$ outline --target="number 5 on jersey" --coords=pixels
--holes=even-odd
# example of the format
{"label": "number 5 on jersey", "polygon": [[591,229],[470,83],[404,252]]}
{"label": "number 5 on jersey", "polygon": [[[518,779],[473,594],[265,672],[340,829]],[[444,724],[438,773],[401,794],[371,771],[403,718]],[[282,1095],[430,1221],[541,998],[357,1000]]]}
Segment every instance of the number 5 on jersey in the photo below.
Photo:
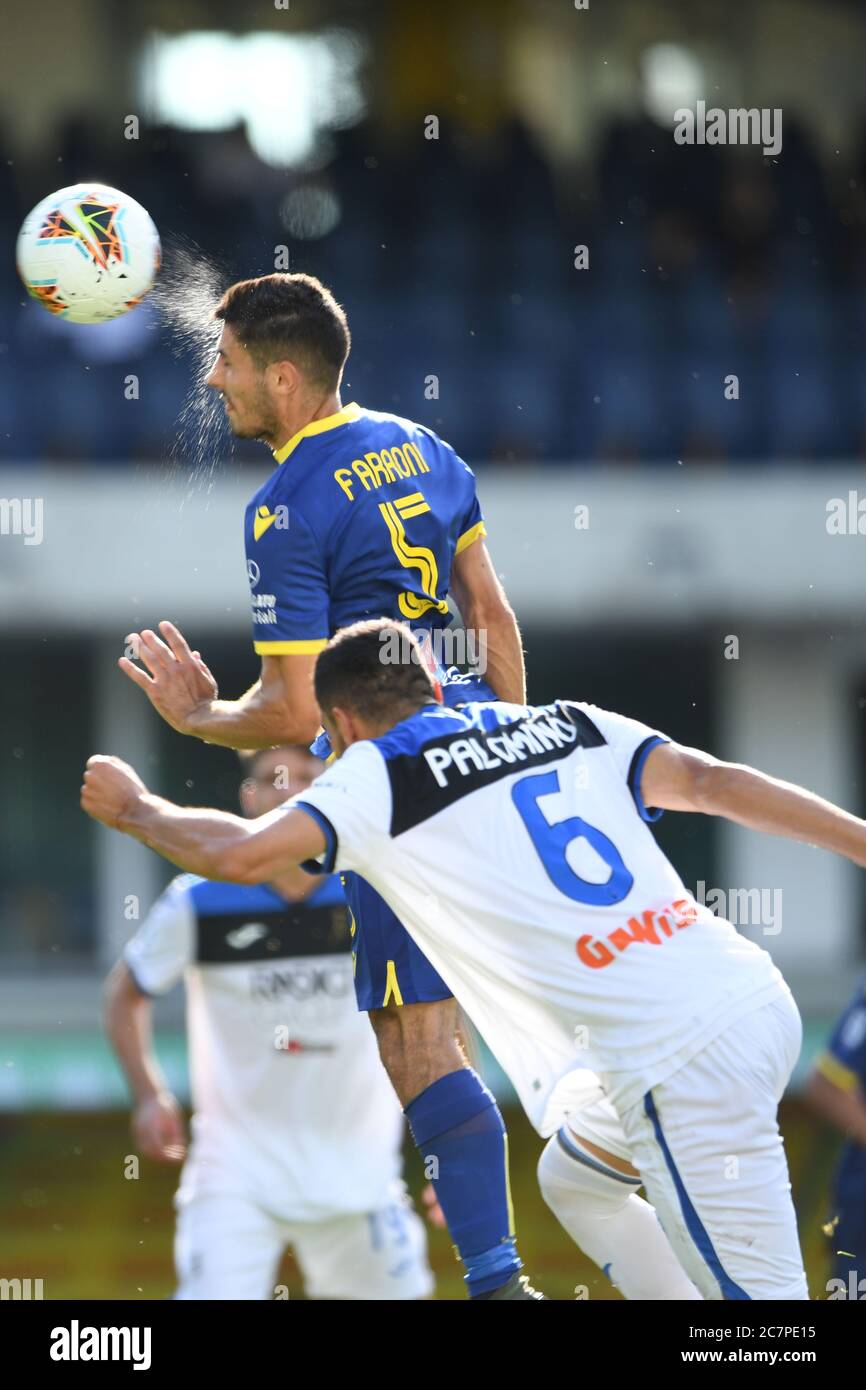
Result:
{"label": "number 5 on jersey", "polygon": [[440,613],[448,613],[447,601],[437,599],[438,578],[438,567],[435,555],[426,547],[412,545],[407,538],[404,522],[431,510],[422,492],[418,492],[380,504],[379,509],[389,530],[393,549],[401,566],[405,568],[418,570],[423,598],[413,591],[404,591],[398,594],[398,605],[403,616],[410,619],[416,619],[433,607]]}

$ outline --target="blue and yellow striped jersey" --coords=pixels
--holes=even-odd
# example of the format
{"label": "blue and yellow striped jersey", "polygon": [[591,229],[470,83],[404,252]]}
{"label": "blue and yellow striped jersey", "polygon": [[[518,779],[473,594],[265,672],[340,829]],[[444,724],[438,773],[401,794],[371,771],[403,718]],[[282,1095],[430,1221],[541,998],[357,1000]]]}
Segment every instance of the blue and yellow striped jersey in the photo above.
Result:
{"label": "blue and yellow striped jersey", "polygon": [[366,618],[391,617],[408,622],[415,629],[436,629],[451,622],[446,601],[454,556],[485,532],[471,469],[429,429],[403,418],[349,404],[332,416],[311,422],[274,454],[279,466],[248,504],[245,521],[247,567],[252,593],[254,644],[260,654],[316,653],[341,626]]}

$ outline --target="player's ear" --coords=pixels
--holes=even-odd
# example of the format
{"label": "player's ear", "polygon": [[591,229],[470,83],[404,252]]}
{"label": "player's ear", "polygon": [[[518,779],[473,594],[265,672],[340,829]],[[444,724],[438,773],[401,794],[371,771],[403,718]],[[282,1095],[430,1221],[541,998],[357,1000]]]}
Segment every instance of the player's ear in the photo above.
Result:
{"label": "player's ear", "polygon": [[271,390],[281,395],[297,396],[301,383],[301,375],[295,364],[287,360],[282,360],[269,363],[265,369],[265,378]]}
{"label": "player's ear", "polygon": [[330,718],[332,726],[336,732],[340,753],[350,746],[360,738],[357,729],[355,719],[350,711],[335,706],[330,713]]}
{"label": "player's ear", "polygon": [[441,682],[437,679],[433,678],[433,687],[435,699],[438,703],[443,704],[444,700]]}

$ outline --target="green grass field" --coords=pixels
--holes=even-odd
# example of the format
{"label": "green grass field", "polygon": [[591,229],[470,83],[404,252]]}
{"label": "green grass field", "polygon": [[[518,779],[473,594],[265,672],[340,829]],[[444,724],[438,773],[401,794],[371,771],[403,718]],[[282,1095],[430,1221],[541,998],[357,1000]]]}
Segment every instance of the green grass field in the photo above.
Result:
{"label": "green grass field", "polygon": [[[42,1278],[45,1299],[163,1299],[172,1292],[172,1197],[177,1171],[143,1161],[138,1180],[124,1178],[124,1163],[132,1148],[125,1113],[114,1111],[95,1114],[39,1113],[0,1117],[0,1230],[2,1234],[1,1278]],[[518,1110],[507,1113],[512,1152],[512,1184],[519,1241],[528,1274],[553,1299],[574,1299],[576,1287],[585,1286],[590,1299],[618,1298],[605,1277],[577,1251],[541,1201],[535,1181],[535,1166],[542,1144]],[[834,1139],[817,1128],[797,1101],[784,1105],[782,1117],[812,1297],[825,1297],[826,1259],[821,1225],[826,1219],[826,1190],[836,1150]],[[439,1299],[463,1298],[462,1278],[446,1234],[430,1229],[430,1243]],[[291,1298],[303,1297],[296,1268],[287,1256],[279,1281],[288,1285]],[[414,1196],[424,1183],[415,1151],[407,1154],[407,1177]]]}

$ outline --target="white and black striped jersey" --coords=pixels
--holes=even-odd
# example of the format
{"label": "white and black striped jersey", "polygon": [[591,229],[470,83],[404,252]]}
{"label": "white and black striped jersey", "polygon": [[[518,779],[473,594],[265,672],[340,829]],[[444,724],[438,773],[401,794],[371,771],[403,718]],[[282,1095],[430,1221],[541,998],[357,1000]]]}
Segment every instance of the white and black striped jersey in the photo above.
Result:
{"label": "white and black striped jersey", "polygon": [[298,1221],[373,1210],[386,1203],[401,1166],[402,1117],[397,1098],[382,1066],[371,1024],[355,1008],[350,935],[342,887],[331,878],[303,901],[289,902],[269,886],[238,886],[185,875],[173,880],[125,949],[125,961],[142,991],[160,995],[183,978],[186,988],[194,1137],[181,1184],[180,1201],[202,1191],[246,1194],[284,1221]]}

